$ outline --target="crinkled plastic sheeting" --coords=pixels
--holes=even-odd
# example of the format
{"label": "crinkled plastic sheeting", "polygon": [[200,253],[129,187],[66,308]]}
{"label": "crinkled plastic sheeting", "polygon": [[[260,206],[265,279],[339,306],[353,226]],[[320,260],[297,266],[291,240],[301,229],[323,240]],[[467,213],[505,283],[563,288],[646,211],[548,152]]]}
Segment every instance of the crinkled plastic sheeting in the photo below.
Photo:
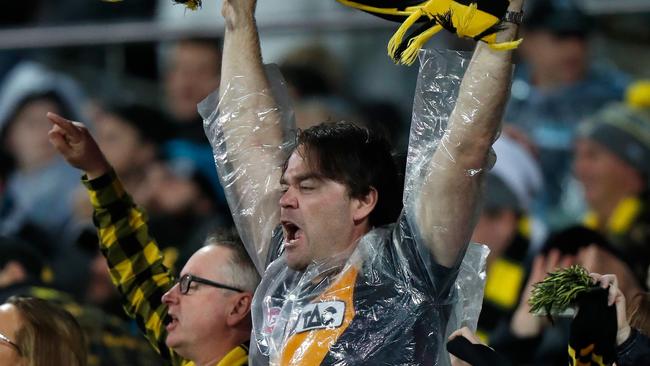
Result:
{"label": "crinkled plastic sheeting", "polygon": [[[264,164],[264,161],[246,161],[242,156],[260,156],[269,157],[269,162],[284,161],[294,147],[295,124],[286,84],[276,65],[266,65],[265,70],[271,86],[271,90],[263,90],[252,93],[247,91],[245,76],[237,76],[226,85],[220,85],[224,90],[221,99],[234,99],[235,102],[226,105],[219,100],[219,90],[212,93],[198,105],[198,110],[204,121],[204,129],[212,147],[220,181],[224,189],[234,222],[239,229],[240,236],[259,273],[264,273],[265,263],[259,258],[266,258],[269,240],[273,231],[279,222],[279,209],[270,214],[261,208],[266,205],[277,205],[280,197],[279,182],[282,166],[278,164],[268,163],[263,171],[256,164]],[[262,143],[249,147],[243,137],[262,131],[262,135],[279,127],[286,141],[278,146],[271,146]],[[273,107],[249,111],[247,105],[271,104]],[[259,233],[240,229],[244,227],[264,227]],[[257,172],[264,173],[261,177],[257,176]]]}
{"label": "crinkled plastic sheeting", "polygon": [[[449,365],[449,358],[444,346],[449,332],[465,324],[475,329],[482,300],[487,250],[485,246],[471,245],[460,265],[453,269],[440,266],[422,243],[421,232],[427,229],[416,227],[414,209],[418,188],[434,169],[425,168],[444,135],[447,120],[454,106],[462,76],[468,63],[466,55],[453,52],[429,51],[421,55],[422,66],[418,82],[411,131],[404,199],[405,207],[396,224],[373,229],[362,238],[352,253],[344,253],[320,262],[313,262],[305,270],[296,271],[289,268],[282,254],[282,232],[279,226],[279,180],[282,166],[265,167],[263,176],[256,172],[265,161],[240,161],[242,155],[271,156],[270,161],[283,161],[293,149],[291,113],[281,79],[275,71],[267,70],[273,89],[249,94],[238,92],[238,77],[225,86],[222,96],[231,97],[229,106],[217,105],[217,95],[212,95],[199,106],[206,132],[214,150],[215,161],[234,218],[247,249],[264,278],[255,294],[252,308],[253,330],[251,341],[250,364],[256,365]],[[286,142],[274,146],[245,144],[242,138],[225,131],[229,128],[244,131],[240,136],[267,128],[283,131]],[[250,112],[250,104],[274,97],[279,106]],[[271,211],[258,209],[274,201],[278,209]],[[260,232],[247,232],[250,227],[262,228]],[[235,120],[238,126],[227,126]]]}
{"label": "crinkled plastic sheeting", "polygon": [[[427,169],[431,157],[438,148],[446,150],[445,145],[453,142],[446,138],[447,123],[455,105],[461,83],[471,58],[471,53],[467,52],[433,49],[419,51],[420,66],[414,99],[407,160],[407,170],[404,187],[404,206],[411,207],[416,198],[418,187],[421,187],[428,174],[436,174],[436,170]],[[486,245],[471,244],[463,259],[454,285],[459,295],[457,303],[447,325],[447,335],[465,325],[475,332],[482,305],[486,275],[486,263],[489,250]],[[494,165],[496,158],[491,148],[487,169]],[[466,172],[470,175],[477,175],[479,170]],[[467,117],[467,127],[471,128],[471,119]],[[487,76],[480,74],[480,79]],[[452,155],[448,159],[455,159]]]}

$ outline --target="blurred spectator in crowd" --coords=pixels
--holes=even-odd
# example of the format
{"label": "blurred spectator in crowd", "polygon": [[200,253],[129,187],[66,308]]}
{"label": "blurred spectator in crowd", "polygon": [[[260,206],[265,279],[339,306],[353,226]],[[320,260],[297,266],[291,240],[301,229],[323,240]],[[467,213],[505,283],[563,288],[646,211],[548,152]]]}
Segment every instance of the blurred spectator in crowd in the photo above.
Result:
{"label": "blurred spectator in crowd", "polygon": [[[566,351],[569,338],[570,318],[556,318],[554,324],[550,324],[546,318],[530,314],[529,298],[534,284],[543,280],[549,272],[575,264],[581,264],[589,271],[602,270],[606,273],[616,273],[621,279],[618,285],[631,298],[641,291],[629,265],[616,249],[599,233],[581,226],[574,226],[553,234],[546,241],[542,250],[533,260],[527,283],[511,319],[500,323],[490,339],[490,345],[517,365],[548,365],[565,364],[567,359]],[[597,267],[590,259],[594,257],[587,254],[597,248],[602,257],[607,259],[599,262]]]}
{"label": "blurred spectator in crowd", "polygon": [[100,114],[95,122],[98,142],[112,166],[120,176],[127,189],[137,197],[144,195],[147,188],[143,184],[147,170],[160,154],[159,146],[172,136],[171,127],[167,119],[163,114],[152,108],[134,104],[118,105],[106,106],[104,113]]}
{"label": "blurred spectator in crowd", "polygon": [[146,217],[135,205],[124,189],[88,130],[54,114],[47,114],[54,126],[49,135],[51,141],[70,164],[85,172],[84,185],[88,188],[94,210],[93,223],[97,226],[101,248],[110,268],[111,277],[121,294],[126,312],[134,318],[157,352],[174,365],[215,365],[223,360],[225,364],[241,366],[248,364],[248,343],[251,333],[250,304],[260,276],[238,237],[220,238],[208,237],[206,246],[194,253],[184,266],[179,281],[175,281],[171,271],[164,265],[161,251],[149,233]]}
{"label": "blurred spectator in crowd", "polygon": [[197,111],[197,104],[219,87],[221,64],[221,45],[219,39],[207,38],[190,38],[180,40],[171,46],[164,58],[163,65],[166,105],[170,114],[177,126],[176,138],[187,140],[202,144],[207,142],[203,129],[202,120]]}
{"label": "blurred spectator in crowd", "polygon": [[79,325],[69,313],[58,306],[45,300],[29,297],[13,297],[0,306],[0,345],[0,363],[4,365],[58,365],[81,366],[87,365],[87,359],[85,343],[82,331]]}
{"label": "blurred spectator in crowd", "polygon": [[649,191],[650,177],[650,104],[645,106],[637,106],[618,104],[607,106],[580,126],[576,145],[575,172],[577,179],[582,183],[589,211],[584,221],[585,225],[604,234],[631,265],[633,272],[639,283],[646,287],[650,286],[648,272],[650,268],[650,195]]}
{"label": "blurred spectator in crowd", "polygon": [[173,138],[162,147],[163,154],[170,158],[180,157],[182,159],[191,156],[194,165],[202,171],[215,192],[220,206],[226,207],[225,196],[219,182],[218,176],[214,168],[214,161],[212,153],[203,129],[203,122],[197,110],[197,104],[219,87],[221,67],[221,43],[219,39],[213,38],[201,38],[197,37],[178,40],[167,49],[163,58],[164,89],[167,109],[171,117],[171,121],[174,127]]}
{"label": "blurred spectator in crowd", "polygon": [[198,248],[202,247],[206,235],[218,228],[231,225],[231,220],[228,209],[221,205],[209,179],[198,164],[191,157],[178,155],[152,165],[148,172],[146,183],[150,193],[144,206],[148,208],[150,215],[150,229],[152,233],[160,238],[159,242],[165,258],[165,265],[174,270],[182,267],[185,262]]}
{"label": "blurred spectator in crowd", "polygon": [[532,220],[528,213],[532,200],[542,187],[542,178],[540,168],[532,155],[513,139],[503,135],[493,145],[497,158],[496,164],[487,175],[483,206],[471,240],[488,246],[491,250],[487,260],[487,274],[483,304],[478,323],[477,333],[484,341],[489,342],[489,335],[502,320],[509,319],[517,305],[526,279],[525,261],[530,248]]}
{"label": "blurred spectator in crowd", "polygon": [[361,117],[356,109],[342,94],[340,88],[342,74],[340,62],[329,51],[326,47],[320,44],[301,46],[289,52],[281,63],[280,68],[282,78],[286,81],[291,102],[294,106],[294,110],[296,122],[296,128],[303,130],[325,121],[347,120],[366,125],[365,121],[361,121]]}
{"label": "blurred spectator in crowd", "polygon": [[47,140],[48,122],[44,115],[49,110],[66,111],[76,118],[81,115],[75,107],[82,105],[82,99],[76,86],[69,78],[49,71],[35,64],[27,63],[18,66],[13,70],[0,90],[0,138],[2,145],[11,156],[15,164],[15,168],[8,178],[4,195],[10,207],[3,212],[2,231],[5,235],[18,234],[26,224],[32,224],[44,231],[47,237],[59,247],[64,246],[61,239],[65,227],[70,220],[72,213],[71,206],[74,189],[79,186],[77,173],[65,164]]}
{"label": "blurred spectator in crowd", "polygon": [[621,99],[627,83],[627,77],[609,68],[593,64],[590,59],[588,38],[592,29],[592,22],[577,6],[574,0],[537,0],[529,4],[523,26],[523,42],[519,48],[522,61],[516,68],[509,105],[506,110],[505,121],[513,124],[527,134],[537,147],[545,183],[544,193],[536,203],[535,211],[543,214],[553,228],[566,225],[567,218],[559,207],[563,189],[569,180],[574,133],[578,123],[584,118],[592,114],[606,102]]}
{"label": "blurred spectator in crowd", "polygon": [[280,66],[282,75],[288,83],[290,96],[295,101],[315,97],[329,95],[340,95],[343,81],[343,69],[340,61],[322,44],[317,43],[313,44],[308,44],[295,49],[286,54]]}
{"label": "blurred spectator in crowd", "polygon": [[[97,141],[109,161],[120,176],[126,188],[138,201],[146,204],[152,194],[146,180],[148,170],[159,157],[162,144],[172,136],[172,128],[165,115],[154,109],[137,104],[114,103],[99,108],[95,121]],[[93,210],[87,198],[87,192],[80,186],[75,197],[75,213],[76,219],[81,221],[83,225],[88,224]]]}
{"label": "blurred spectator in crowd", "polygon": [[343,88],[344,70],[341,62],[324,45],[316,43],[303,46],[290,51],[284,58],[280,66],[283,79],[287,82],[289,94],[294,108],[296,127],[303,130],[323,122],[344,120],[352,122],[372,129],[388,139],[396,149],[396,152],[405,154],[408,141],[408,125],[404,124],[399,110],[396,105],[388,101],[363,100],[351,103],[351,96],[344,93]]}
{"label": "blurred spectator in crowd", "polygon": [[[43,255],[52,251],[52,244],[48,237],[48,235],[30,221],[24,218],[24,212],[16,211],[11,197],[6,194],[6,187],[8,178],[13,169],[13,159],[0,146],[0,237],[11,236],[22,239],[33,244],[36,251]],[[2,287],[3,280],[0,278],[0,287]]]}
{"label": "blurred spectator in crowd", "polygon": [[[44,115],[48,110],[66,111],[67,107],[57,93],[50,92],[28,95],[16,105],[13,114],[8,116],[2,132],[3,143],[16,162],[16,169],[8,178],[6,193],[14,202],[17,215],[22,211],[25,219],[34,223],[56,238],[62,234],[61,229],[69,221],[71,214],[70,206],[72,189],[79,184],[74,181],[78,179],[74,171],[62,165],[62,161],[55,155],[55,151],[49,144],[47,140],[42,138],[42,134],[47,132],[48,125]],[[23,223],[15,223],[19,226]]]}
{"label": "blurred spectator in crowd", "polygon": [[[154,354],[144,339],[138,335],[132,335],[127,324],[121,319],[108,315],[97,308],[90,306],[80,305],[69,295],[45,285],[41,279],[45,267],[42,256],[29,243],[15,239],[0,236],[0,303],[5,302],[9,297],[18,295],[40,298],[53,302],[61,306],[72,314],[80,324],[87,342],[88,356],[88,365],[150,365],[160,362],[159,357]],[[57,364],[48,362],[47,364]]]}

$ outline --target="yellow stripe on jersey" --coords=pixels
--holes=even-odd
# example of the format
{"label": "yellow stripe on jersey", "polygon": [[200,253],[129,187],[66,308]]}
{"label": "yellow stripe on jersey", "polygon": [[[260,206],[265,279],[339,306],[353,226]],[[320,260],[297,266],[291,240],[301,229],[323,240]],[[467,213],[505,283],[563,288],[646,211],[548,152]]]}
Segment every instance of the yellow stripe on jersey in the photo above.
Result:
{"label": "yellow stripe on jersey", "polygon": [[308,366],[319,365],[328,353],[329,349],[345,331],[352,321],[355,315],[353,299],[354,291],[358,270],[351,265],[340,277],[340,278],[318,297],[314,302],[341,301],[345,302],[345,312],[343,322],[340,327],[332,328],[316,329],[310,330],[290,336],[281,354],[282,366],[296,366],[301,365]]}

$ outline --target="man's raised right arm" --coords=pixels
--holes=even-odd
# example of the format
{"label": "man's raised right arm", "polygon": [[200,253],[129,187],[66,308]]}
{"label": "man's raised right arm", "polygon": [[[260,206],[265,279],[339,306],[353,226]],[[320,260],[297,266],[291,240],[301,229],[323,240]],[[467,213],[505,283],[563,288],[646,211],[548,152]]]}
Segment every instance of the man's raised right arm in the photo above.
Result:
{"label": "man's raised right arm", "polygon": [[232,214],[241,236],[259,271],[263,272],[272,231],[279,222],[279,182],[282,164],[286,158],[286,149],[282,149],[284,140],[281,110],[276,102],[261,56],[260,44],[254,15],[256,0],[224,0],[222,11],[226,23],[219,100],[216,113],[210,111],[211,115],[206,118],[206,133],[212,145],[217,166],[229,203]]}
{"label": "man's raised right arm", "polygon": [[157,352],[164,358],[171,361],[173,365],[183,364],[183,359],[165,345],[166,331],[164,325],[167,307],[161,300],[162,294],[174,285],[172,274],[163,264],[163,258],[154,238],[149,235],[146,216],[144,212],[136,206],[122,186],[108,162],[87,129],[80,123],[71,121],[52,113],[47,114],[53,126],[49,133],[49,140],[69,164],[85,173],[83,182],[87,189],[94,209],[93,222],[97,228],[101,251],[107,261],[112,281],[122,295],[124,309],[136,322]]}

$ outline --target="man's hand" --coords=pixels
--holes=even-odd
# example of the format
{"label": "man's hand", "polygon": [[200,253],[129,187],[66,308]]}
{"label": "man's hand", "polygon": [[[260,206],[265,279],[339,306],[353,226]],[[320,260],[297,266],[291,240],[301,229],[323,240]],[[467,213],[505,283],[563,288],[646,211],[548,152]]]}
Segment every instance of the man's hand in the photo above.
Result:
{"label": "man's hand", "polygon": [[630,336],[631,330],[627,317],[626,310],[626,299],[619,287],[619,283],[616,275],[610,274],[603,275],[596,273],[590,273],[590,276],[603,288],[608,289],[608,306],[615,304],[617,317],[617,329],[616,344],[621,345]]}
{"label": "man's hand", "polygon": [[68,120],[52,112],[48,112],[47,117],[53,125],[52,129],[48,133],[50,143],[54,146],[70,165],[84,171],[89,179],[93,179],[103,175],[108,172],[111,168],[96,142],[85,127],[81,123]]}
{"label": "man's hand", "polygon": [[256,0],[224,0],[222,6],[222,16],[224,17],[227,29],[232,30],[242,26],[245,26],[254,22],[254,13],[256,5]]}
{"label": "man's hand", "polygon": [[[459,336],[464,337],[468,340],[473,344],[480,344],[482,343],[479,338],[466,327],[461,328],[455,331],[448,337],[448,342]],[[469,363],[465,362],[457,357],[450,353],[451,363],[452,366],[471,366]]]}
{"label": "man's hand", "polygon": [[450,354],[452,366],[500,366],[507,365],[510,363],[491,348],[482,343],[480,339],[466,327],[464,327],[452,333],[448,339],[447,349]]}
{"label": "man's hand", "polygon": [[632,271],[626,263],[608,251],[594,244],[579,250],[577,256],[577,262],[584,267],[590,272],[612,274],[616,276],[617,280],[617,286],[623,293],[626,298],[632,298],[638,293],[642,291]]}

